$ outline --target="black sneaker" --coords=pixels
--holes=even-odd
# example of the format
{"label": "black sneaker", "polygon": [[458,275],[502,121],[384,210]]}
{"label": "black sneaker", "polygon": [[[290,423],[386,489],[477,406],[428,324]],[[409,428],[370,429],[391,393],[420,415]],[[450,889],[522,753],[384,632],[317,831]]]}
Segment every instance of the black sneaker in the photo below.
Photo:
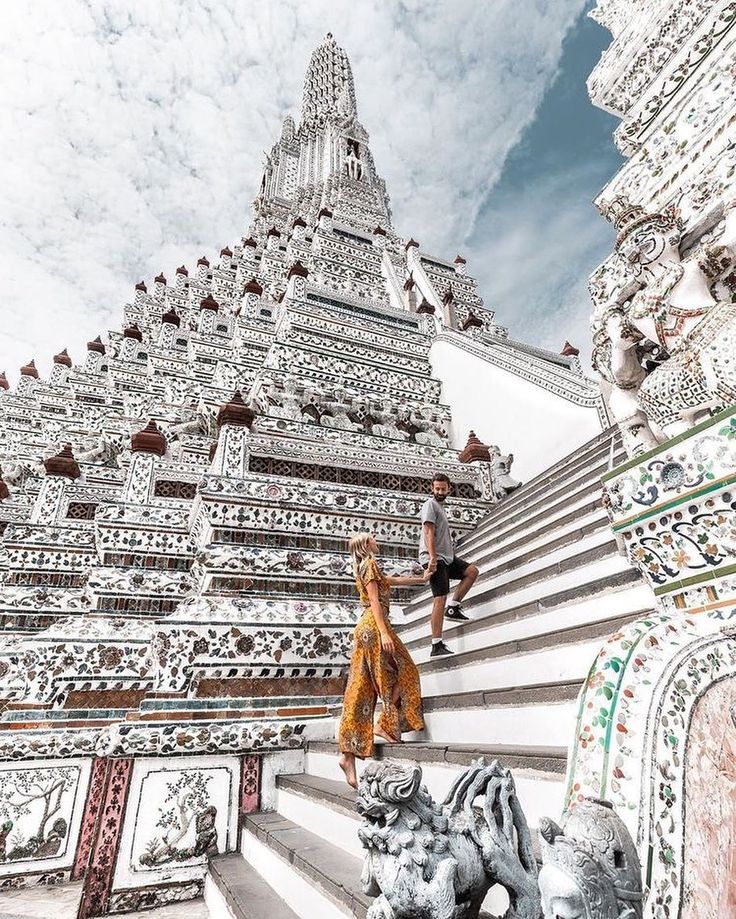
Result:
{"label": "black sneaker", "polygon": [[446,618],[456,621],[469,621],[469,617],[462,612],[462,604],[456,604],[447,607],[445,613]]}
{"label": "black sneaker", "polygon": [[435,657],[451,655],[455,653],[449,649],[444,643],[441,641],[431,645],[430,657]]}

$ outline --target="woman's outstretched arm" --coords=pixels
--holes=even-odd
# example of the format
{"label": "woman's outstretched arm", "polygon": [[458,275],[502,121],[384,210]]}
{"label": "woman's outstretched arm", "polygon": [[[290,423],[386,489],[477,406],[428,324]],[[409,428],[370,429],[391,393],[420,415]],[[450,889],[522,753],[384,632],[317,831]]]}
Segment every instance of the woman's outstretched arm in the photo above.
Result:
{"label": "woman's outstretched arm", "polygon": [[421,576],[386,576],[387,583],[392,586],[419,586],[428,582],[431,577],[431,572],[428,568]]}

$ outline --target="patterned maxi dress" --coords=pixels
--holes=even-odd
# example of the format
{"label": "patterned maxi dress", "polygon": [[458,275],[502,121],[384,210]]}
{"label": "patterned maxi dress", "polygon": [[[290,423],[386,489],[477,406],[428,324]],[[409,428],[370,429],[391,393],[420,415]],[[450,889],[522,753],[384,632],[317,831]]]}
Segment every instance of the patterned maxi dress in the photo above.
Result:
{"label": "patterned maxi dress", "polygon": [[[377,725],[390,736],[399,738],[401,732],[422,730],[424,726],[419,676],[418,671],[407,650],[389,623],[390,586],[375,559],[370,557],[361,562],[356,585],[364,612],[354,631],[354,646],[343,704],[343,712],[339,733],[339,747],[341,752],[351,753],[360,758],[370,757],[373,753],[374,715],[377,699],[381,700],[383,709]],[[388,657],[382,649],[379,631],[370,604],[367,586],[373,580],[378,582],[379,597],[389,633],[395,646],[395,658]],[[398,684],[399,690],[398,705],[392,701],[394,687]]]}

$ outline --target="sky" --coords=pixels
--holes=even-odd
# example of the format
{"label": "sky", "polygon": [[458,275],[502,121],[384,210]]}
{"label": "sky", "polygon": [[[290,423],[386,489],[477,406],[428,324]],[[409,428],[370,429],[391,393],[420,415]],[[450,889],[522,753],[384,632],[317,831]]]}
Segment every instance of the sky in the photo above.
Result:
{"label": "sky", "polygon": [[591,106],[584,82],[611,36],[584,16],[588,0],[259,0],[28,0],[4,0],[0,36],[0,274],[5,303],[0,332],[0,369],[16,380],[19,368],[33,357],[45,377],[53,354],[65,347],[81,363],[87,340],[121,324],[121,310],[136,282],[216,254],[245,233],[265,151],[277,139],[283,117],[290,111],[298,121],[303,77],[312,50],[329,30],[349,53],[355,77],[359,117],[369,132],[376,165],[388,184],[396,230],[438,256],[464,255],[487,304],[515,338],[559,350],[567,337],[585,353],[589,350],[587,276],[610,249],[612,234],[590,202],[620,163],[610,136],[617,120]]}

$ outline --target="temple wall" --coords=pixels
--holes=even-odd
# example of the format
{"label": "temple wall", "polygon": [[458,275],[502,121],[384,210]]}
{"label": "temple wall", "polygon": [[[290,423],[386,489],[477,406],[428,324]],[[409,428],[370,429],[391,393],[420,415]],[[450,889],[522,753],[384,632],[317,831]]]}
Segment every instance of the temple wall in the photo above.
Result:
{"label": "temple wall", "polygon": [[451,444],[458,449],[463,447],[471,428],[484,443],[500,445],[503,451],[514,454],[513,476],[521,482],[528,481],[579,446],[599,434],[602,426],[597,407],[593,405],[579,405],[540,386],[513,374],[446,340],[436,340],[429,352],[434,377],[442,380],[442,401],[452,408]]}

